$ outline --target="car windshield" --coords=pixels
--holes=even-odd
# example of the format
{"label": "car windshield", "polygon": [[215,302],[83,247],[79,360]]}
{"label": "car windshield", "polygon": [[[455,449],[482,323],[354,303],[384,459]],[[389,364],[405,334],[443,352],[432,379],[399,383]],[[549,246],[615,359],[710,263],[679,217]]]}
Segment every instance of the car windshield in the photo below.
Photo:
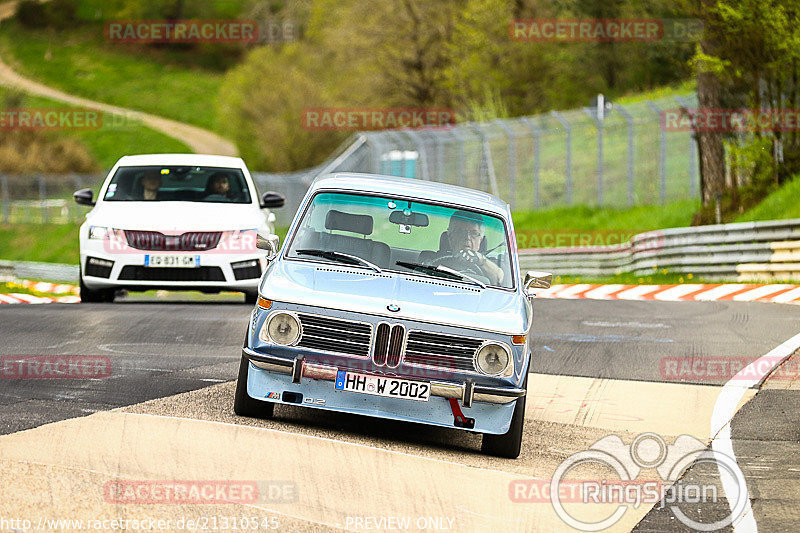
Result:
{"label": "car windshield", "polygon": [[241,170],[234,168],[191,166],[137,166],[135,167],[121,167],[115,172],[104,197],[104,201],[180,201],[226,203],[251,203],[251,196],[249,188]]}
{"label": "car windshield", "polygon": [[315,195],[305,211],[288,248],[287,258],[330,261],[367,268],[394,271],[459,281],[484,286],[514,288],[506,225],[501,218],[472,210],[399,198],[345,193],[320,192]]}

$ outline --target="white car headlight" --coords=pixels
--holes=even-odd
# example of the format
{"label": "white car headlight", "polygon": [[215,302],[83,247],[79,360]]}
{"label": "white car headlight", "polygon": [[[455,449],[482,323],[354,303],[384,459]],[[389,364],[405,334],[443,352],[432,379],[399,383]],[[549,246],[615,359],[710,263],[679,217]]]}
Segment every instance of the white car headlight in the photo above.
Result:
{"label": "white car headlight", "polygon": [[260,334],[260,339],[265,342],[271,342],[275,344],[287,346],[295,343],[299,339],[301,332],[301,327],[297,318],[289,313],[283,312],[279,312],[274,314],[267,319],[262,327]]}
{"label": "white car headlight", "polygon": [[110,234],[109,228],[101,226],[89,226],[88,239],[93,239],[102,240],[108,238]]}
{"label": "white car headlight", "polygon": [[496,343],[487,343],[480,348],[476,355],[476,364],[480,372],[489,375],[499,375],[506,371],[511,360],[510,351],[506,346]]}

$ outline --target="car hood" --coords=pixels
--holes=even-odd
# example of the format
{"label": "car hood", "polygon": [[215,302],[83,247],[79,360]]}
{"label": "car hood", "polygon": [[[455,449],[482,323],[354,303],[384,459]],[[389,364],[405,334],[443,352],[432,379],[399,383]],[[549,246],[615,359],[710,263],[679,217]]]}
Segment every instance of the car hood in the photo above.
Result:
{"label": "car hood", "polygon": [[195,202],[103,202],[86,216],[90,224],[118,229],[178,232],[195,231],[214,231],[244,229],[259,229],[265,225],[266,214],[250,204],[219,204]]}
{"label": "car hood", "polygon": [[[525,298],[516,292],[473,286],[425,277],[386,272],[379,274],[370,270],[343,266],[281,259],[270,264],[261,286],[261,293],[268,299],[318,307],[342,310],[406,320],[429,322],[513,335],[526,332],[530,324]],[[393,313],[387,309],[391,304],[400,308]]]}

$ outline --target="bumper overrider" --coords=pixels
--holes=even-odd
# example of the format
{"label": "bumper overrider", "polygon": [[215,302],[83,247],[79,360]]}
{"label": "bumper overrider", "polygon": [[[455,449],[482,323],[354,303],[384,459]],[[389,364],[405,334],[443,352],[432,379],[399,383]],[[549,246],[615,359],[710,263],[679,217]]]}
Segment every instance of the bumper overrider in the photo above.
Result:
{"label": "bumper overrider", "polygon": [[[496,387],[476,384],[470,379],[463,381],[429,380],[431,396],[457,400],[466,408],[472,407],[474,402],[482,402],[492,404],[508,404],[526,395],[526,390],[521,388]],[[245,346],[241,354],[255,366],[262,370],[290,375],[293,384],[300,384],[303,378],[335,382],[338,370],[348,370],[341,368],[321,363],[305,361],[302,353],[291,359],[257,352]]]}

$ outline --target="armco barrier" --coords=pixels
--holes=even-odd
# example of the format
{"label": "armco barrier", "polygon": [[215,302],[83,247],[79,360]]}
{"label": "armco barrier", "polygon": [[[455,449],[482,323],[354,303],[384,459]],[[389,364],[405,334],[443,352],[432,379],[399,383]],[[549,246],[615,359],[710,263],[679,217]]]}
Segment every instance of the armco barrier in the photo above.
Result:
{"label": "armco barrier", "polygon": [[624,273],[639,275],[651,274],[655,270],[702,275],[711,279],[742,280],[775,280],[800,279],[800,219],[739,223],[659,230],[636,235],[626,244],[617,246],[582,248],[547,248],[519,250],[522,269],[547,270],[559,275],[591,276],[602,277]]}

